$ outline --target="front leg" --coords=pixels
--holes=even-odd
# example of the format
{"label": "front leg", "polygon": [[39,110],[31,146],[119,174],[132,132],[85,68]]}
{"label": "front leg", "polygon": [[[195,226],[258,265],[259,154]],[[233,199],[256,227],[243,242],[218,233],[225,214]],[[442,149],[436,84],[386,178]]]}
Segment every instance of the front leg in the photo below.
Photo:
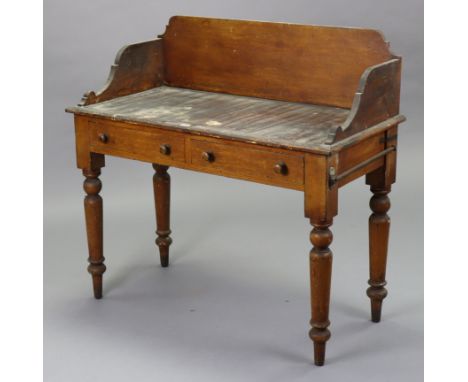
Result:
{"label": "front leg", "polygon": [[83,173],[86,178],[83,186],[87,195],[84,200],[84,204],[87,236],[88,241],[89,261],[88,271],[92,276],[94,295],[96,299],[102,298],[102,278],[107,266],[104,265],[103,246],[103,202],[99,193],[102,187],[101,182],[98,177],[100,174],[100,169],[84,169]]}
{"label": "front leg", "polygon": [[312,328],[309,333],[310,337],[314,343],[314,360],[316,365],[321,366],[324,364],[326,344],[331,335],[328,326],[330,325],[329,316],[330,291],[331,283],[332,253],[329,247],[333,237],[332,232],[327,228],[331,225],[331,221],[329,222],[312,223],[314,227],[310,235],[310,239],[313,247],[310,253],[310,280],[311,296],[312,318],[310,322]]}
{"label": "front leg", "polygon": [[332,251],[328,248],[334,238],[329,228],[333,222],[333,217],[337,215],[338,199],[338,188],[336,183],[331,185],[329,181],[330,168],[337,168],[337,155],[327,156],[310,155],[305,158],[305,213],[314,227],[310,234],[310,241],[314,245],[309,255],[310,269],[311,313],[310,323],[312,328],[308,333],[314,344],[314,361],[316,365],[323,366],[325,358],[326,343],[331,335],[328,328],[330,324],[329,317],[330,294],[332,262]]}
{"label": "front leg", "polygon": [[154,194],[156,213],[157,228],[156,232],[157,236],[156,243],[159,248],[161,267],[168,267],[169,263],[169,246],[171,245],[172,241],[171,237],[169,236],[171,232],[170,227],[170,176],[167,171],[168,170],[168,166],[153,164],[153,167],[156,171],[153,177]]}

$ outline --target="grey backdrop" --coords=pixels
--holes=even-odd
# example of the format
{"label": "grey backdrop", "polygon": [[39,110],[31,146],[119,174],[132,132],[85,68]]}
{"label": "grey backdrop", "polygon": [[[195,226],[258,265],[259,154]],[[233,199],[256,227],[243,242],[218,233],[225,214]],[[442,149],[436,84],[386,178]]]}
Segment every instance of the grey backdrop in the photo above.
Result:
{"label": "grey backdrop", "polygon": [[[423,165],[422,161],[423,117],[423,1],[330,0],[312,1],[143,1],[104,0],[96,1],[45,0],[44,89],[44,175],[45,207],[44,290],[45,380],[50,382],[121,381],[324,381],[422,381],[423,345]],[[73,118],[64,112],[65,106],[76,104],[84,91],[101,88],[118,49],[125,44],[150,39],[163,32],[169,16],[177,14],[378,28],[383,30],[394,52],[403,56],[402,111],[409,119],[400,129],[398,180],[392,192],[392,226],[388,270],[389,295],[384,304],[383,320],[379,325],[369,322],[369,303],[365,293],[367,277],[367,226],[369,192],[362,179],[340,190],[340,209],[334,224],[334,262],[331,309],[332,337],[328,344],[326,367],[319,368],[312,365],[312,344],[308,338],[309,298],[308,254],[310,225],[303,215],[303,198],[300,192],[172,169],[172,227],[171,268],[161,269],[154,242],[154,218],[151,165],[108,157],[102,176],[105,207],[105,255],[108,268],[104,278],[104,300],[96,301],[92,298],[90,278],[86,271],[87,252],[82,209],[82,174],[75,168]]]}

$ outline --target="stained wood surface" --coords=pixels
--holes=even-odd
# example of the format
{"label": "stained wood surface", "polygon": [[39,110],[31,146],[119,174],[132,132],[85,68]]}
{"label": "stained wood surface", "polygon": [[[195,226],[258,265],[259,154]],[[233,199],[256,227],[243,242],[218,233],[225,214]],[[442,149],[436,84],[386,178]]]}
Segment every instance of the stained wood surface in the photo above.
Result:
{"label": "stained wood surface", "polygon": [[104,155],[98,154],[91,151],[90,149],[88,120],[79,115],[74,115],[75,129],[75,143],[76,151],[77,167],[84,170],[85,169],[99,170],[105,166],[105,159]]}
{"label": "stained wood surface", "polygon": [[385,157],[382,157],[361,168],[357,171],[353,171],[353,168],[355,168],[377,154],[384,150],[385,146],[384,142],[382,141],[385,137],[384,133],[370,137],[345,148],[341,150],[338,155],[338,160],[336,172],[341,175],[348,171],[352,171],[349,175],[338,181],[338,186],[341,187],[357,178],[362,176],[373,170],[375,170],[383,166],[385,162]]}
{"label": "stained wood surface", "polygon": [[[332,145],[378,125],[394,126],[406,119],[399,114],[401,59],[392,54],[381,33],[375,30],[356,28],[331,27],[265,22],[176,16],[171,18],[165,32],[160,39],[125,46],[118,53],[106,85],[100,92],[87,92],[79,106],[95,105],[96,109],[68,108],[68,112],[92,114],[130,122],[139,122],[182,129],[218,136],[317,152],[333,151]],[[225,93],[235,96],[229,99]],[[276,104],[273,100],[286,102]]]}
{"label": "stained wood surface", "polygon": [[289,101],[345,107],[351,107],[361,76],[366,68],[386,61],[393,57],[380,31],[366,29],[318,26],[265,22],[176,16],[171,18],[163,36],[163,45],[165,61],[165,80],[168,85],[172,86]]}
{"label": "stained wood surface", "polygon": [[305,216],[309,218],[313,224],[317,225],[324,221],[331,221],[338,212],[338,187],[336,184],[330,187],[329,178],[329,169],[332,167],[337,168],[338,160],[338,155],[334,154],[329,156],[321,155],[316,155],[310,154],[305,157],[304,198],[304,208]]}
{"label": "stained wood surface", "polygon": [[[90,147],[92,151],[108,153],[111,150],[138,154],[145,155],[148,161],[159,163],[181,162],[185,162],[185,140],[183,134],[166,132],[155,129],[149,132],[138,129],[130,129],[114,122],[112,123],[107,123],[100,121],[90,121],[88,130]],[[170,147],[170,152],[166,154],[161,153],[160,148],[163,144]],[[104,134],[107,137],[106,142],[102,142],[99,137]]]}
{"label": "stained wood surface", "polygon": [[371,301],[371,317],[373,322],[379,322],[381,318],[382,304],[383,299],[387,296],[386,283],[386,269],[388,245],[389,237],[390,219],[386,212],[390,209],[390,200],[387,195],[390,191],[390,187],[379,188],[381,187],[371,186],[371,190],[374,194],[370,201],[370,207],[373,212],[369,218],[369,253],[370,277],[368,283],[370,286],[367,290],[367,294]]}
{"label": "stained wood surface", "polygon": [[217,136],[233,137],[256,142],[309,149],[314,149],[324,143],[331,130],[344,121],[350,110],[339,108],[270,100],[248,97],[161,86],[147,91],[83,107],[74,107],[67,110],[77,113],[105,117],[114,120],[136,122],[176,128],[188,131],[196,131]]}
{"label": "stained wood surface", "polygon": [[100,174],[100,170],[84,169],[83,173],[86,178],[83,184],[86,195],[84,202],[85,215],[88,244],[89,261],[88,271],[92,277],[94,296],[97,299],[102,298],[102,284],[103,274],[107,268],[104,263],[103,248],[103,201],[99,193],[102,187],[101,181],[98,177]]}
{"label": "stained wood surface", "polygon": [[161,40],[127,46],[118,55],[107,84],[101,92],[87,94],[80,106],[66,109],[75,114],[77,164],[85,176],[85,211],[89,251],[89,271],[92,275],[95,298],[102,297],[102,276],[105,270],[103,251],[103,206],[99,176],[105,154],[153,163],[156,173],[153,179],[157,221],[157,237],[162,267],[169,264],[170,226],[170,177],[166,170],[170,166],[303,191],[305,215],[314,227],[310,235],[313,247],[310,252],[311,304],[312,312],[310,336],[314,343],[315,365],[324,365],[326,343],[330,337],[329,319],[332,255],[330,248],[333,236],[329,228],[338,212],[338,188],[364,174],[373,194],[370,204],[373,214],[369,220],[370,286],[367,293],[371,300],[372,321],[379,322],[383,299],[387,295],[385,278],[388,242],[390,201],[387,195],[395,178],[397,125],[405,119],[399,114],[399,93],[401,60],[392,55],[379,32],[354,28],[340,28],[183,17],[173,17]]}
{"label": "stained wood surface", "polygon": [[[246,179],[256,180],[260,182],[286,186],[292,188],[301,189],[304,183],[304,159],[302,155],[291,153],[285,154],[262,150],[224,143],[193,139],[191,143],[190,163],[211,173],[220,173],[226,176],[239,176]],[[279,173],[274,170],[277,165],[284,166],[285,171]],[[210,160],[207,160],[205,153],[211,155]]]}
{"label": "stained wood surface", "polygon": [[[87,123],[88,138],[82,151],[103,157],[109,155],[167,166],[171,166],[191,170],[298,190],[304,190],[304,159],[305,153],[247,143],[169,131],[158,128],[152,128],[120,122],[97,119],[90,119]],[[205,153],[211,153],[214,160],[208,161],[204,159]],[[161,151],[161,146],[170,146],[169,152]],[[106,135],[106,139],[101,140],[102,135]],[[76,119],[87,119],[82,116]],[[85,127],[82,121],[79,126]]]}
{"label": "stained wood surface", "polygon": [[309,332],[310,337],[314,343],[314,363],[318,366],[324,365],[325,359],[326,342],[330,339],[331,334],[328,328],[330,324],[329,317],[330,296],[331,282],[332,262],[333,254],[329,247],[333,239],[333,235],[329,228],[331,221],[325,221],[318,224],[316,222],[310,234],[310,240],[313,245],[313,247],[309,254],[310,272],[311,308],[311,318],[310,323],[312,328]]}
{"label": "stained wood surface", "polygon": [[117,54],[106,83],[100,91],[91,91],[85,94],[80,103],[82,105],[88,105],[131,94],[153,88],[163,83],[163,66],[162,45],[161,40],[151,40],[122,47]]}
{"label": "stained wood surface", "polygon": [[156,164],[152,164],[155,171],[153,178],[153,185],[155,205],[156,215],[157,229],[156,231],[157,237],[155,242],[159,249],[160,255],[160,262],[162,267],[168,267],[169,263],[169,247],[172,243],[170,225],[170,209],[171,179],[168,173],[168,167]]}
{"label": "stained wood surface", "polygon": [[330,144],[344,139],[378,124],[391,119],[396,119],[400,122],[405,121],[405,117],[399,114],[401,69],[401,59],[397,58],[368,68],[363,74],[360,81],[359,87],[356,93],[351,110],[346,121],[334,131],[334,129],[330,129],[330,135],[326,142]]}

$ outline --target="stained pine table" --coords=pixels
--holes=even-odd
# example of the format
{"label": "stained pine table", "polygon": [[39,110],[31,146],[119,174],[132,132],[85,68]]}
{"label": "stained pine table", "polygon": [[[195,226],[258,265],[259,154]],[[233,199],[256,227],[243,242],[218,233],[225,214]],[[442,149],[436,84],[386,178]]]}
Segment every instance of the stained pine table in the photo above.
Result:
{"label": "stained pine table", "polygon": [[125,46],[118,54],[104,89],[86,94],[78,106],[67,108],[75,117],[77,165],[84,173],[85,213],[89,252],[89,271],[92,276],[95,298],[102,298],[102,280],[105,269],[103,251],[103,228],[100,172],[106,155],[110,155],[152,163],[157,226],[157,239],[162,267],[169,266],[170,226],[170,166],[303,191],[305,216],[311,221],[310,281],[312,314],[310,336],[314,343],[314,358],[317,365],[324,365],[326,343],[330,337],[329,307],[332,261],[330,225],[338,212],[338,189],[363,175],[373,194],[370,202],[369,235],[370,275],[367,294],[370,298],[372,322],[380,322],[383,299],[387,296],[385,274],[390,220],[387,213],[390,207],[388,194],[395,181],[398,125],[406,119],[399,112],[401,58],[391,52],[381,33],[376,30],[175,16],[171,18],[164,34],[154,40]]}

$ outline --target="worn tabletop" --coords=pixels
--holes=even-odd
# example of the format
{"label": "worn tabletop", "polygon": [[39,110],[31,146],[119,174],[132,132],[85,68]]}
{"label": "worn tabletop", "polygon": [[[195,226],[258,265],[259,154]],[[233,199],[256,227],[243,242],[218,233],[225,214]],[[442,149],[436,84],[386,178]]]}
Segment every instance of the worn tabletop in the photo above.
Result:
{"label": "worn tabletop", "polygon": [[170,87],[162,86],[142,92],[91,105],[72,107],[66,110],[76,113],[103,117],[115,120],[131,122],[140,122],[151,125],[194,131],[211,135],[229,137],[262,143],[310,149],[316,148],[326,141],[329,131],[344,122],[349,113],[349,109],[308,104],[279,101]]}

